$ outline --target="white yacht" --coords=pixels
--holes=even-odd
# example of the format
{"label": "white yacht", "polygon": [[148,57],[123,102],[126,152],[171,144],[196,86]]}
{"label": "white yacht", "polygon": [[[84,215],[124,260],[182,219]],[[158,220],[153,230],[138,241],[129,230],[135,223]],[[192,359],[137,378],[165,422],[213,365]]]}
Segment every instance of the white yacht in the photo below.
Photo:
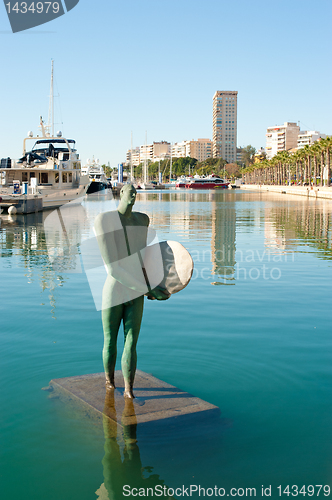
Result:
{"label": "white yacht", "polygon": [[[89,182],[88,176],[80,176],[81,164],[76,148],[74,139],[65,139],[59,131],[55,137],[46,132],[41,118],[42,136],[33,137],[33,132],[29,132],[23,143],[23,156],[18,160],[7,159],[1,160],[0,169],[0,208],[6,209],[11,213],[29,213],[50,208],[56,208],[68,202],[85,195]],[[36,142],[30,150],[27,146],[27,140]]]}
{"label": "white yacht", "polygon": [[[54,133],[53,59],[52,61],[51,84],[48,125],[45,125],[40,116],[41,135],[34,136],[30,131],[23,142],[23,156],[17,161],[8,158],[2,159],[0,165],[0,212],[7,209],[9,213],[31,213],[47,209],[53,209],[85,195],[89,182],[88,176],[81,176],[81,163],[73,139],[67,139],[63,137],[61,132]],[[35,144],[30,148],[33,140]]]}
{"label": "white yacht", "polygon": [[108,181],[102,166],[100,164],[98,158],[96,161],[93,156],[92,160],[88,159],[86,164],[81,169],[81,173],[84,177],[84,175],[88,175],[89,179],[89,185],[86,193],[90,194],[105,190],[106,189],[112,186],[108,186]]}
{"label": "white yacht", "polygon": [[140,188],[143,190],[151,190],[155,189],[155,185],[153,183],[147,182],[142,182],[144,183],[140,183]]}

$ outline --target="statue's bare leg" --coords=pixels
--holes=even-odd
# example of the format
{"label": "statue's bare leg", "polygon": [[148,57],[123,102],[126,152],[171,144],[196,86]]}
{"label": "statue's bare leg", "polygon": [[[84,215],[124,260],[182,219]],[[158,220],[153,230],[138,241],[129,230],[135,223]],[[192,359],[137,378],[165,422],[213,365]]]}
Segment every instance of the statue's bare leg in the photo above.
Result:
{"label": "statue's bare leg", "polygon": [[102,309],[102,319],[104,334],[103,360],[106,382],[106,389],[115,389],[114,380],[114,375],[117,353],[117,341],[118,333],[123,314],[123,305],[122,304],[106,309]]}
{"label": "statue's bare leg", "polygon": [[129,398],[134,398],[133,389],[134,380],[136,371],[137,359],[136,347],[140,330],[143,312],[144,300],[144,295],[135,299],[129,304],[124,304],[124,315],[123,313],[124,329],[125,343],[122,358],[122,371],[124,378],[125,386],[124,397]]}

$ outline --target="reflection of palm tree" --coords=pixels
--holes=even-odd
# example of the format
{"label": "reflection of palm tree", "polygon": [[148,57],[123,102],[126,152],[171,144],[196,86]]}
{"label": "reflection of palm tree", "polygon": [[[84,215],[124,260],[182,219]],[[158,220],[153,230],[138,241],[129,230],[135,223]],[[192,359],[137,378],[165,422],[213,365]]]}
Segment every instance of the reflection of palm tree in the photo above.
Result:
{"label": "reflection of palm tree", "polygon": [[[104,448],[105,454],[102,461],[103,467],[104,482],[96,492],[98,496],[98,500],[117,500],[123,497],[123,488],[126,484],[131,488],[142,488],[146,491],[147,488],[154,490],[156,486],[160,485],[160,489],[164,487],[165,483],[161,480],[157,474],[153,474],[146,478],[142,475],[144,470],[151,470],[151,467],[142,468],[140,453],[137,441],[137,420],[135,412],[134,404],[132,399],[125,399],[125,406],[121,418],[122,434],[118,435],[118,429],[121,428],[117,421],[117,416],[114,397],[114,391],[106,391],[106,395],[103,416],[103,423],[105,442]],[[122,461],[119,442],[123,436],[124,444],[123,457]],[[162,497],[168,499],[170,499],[174,497]]]}

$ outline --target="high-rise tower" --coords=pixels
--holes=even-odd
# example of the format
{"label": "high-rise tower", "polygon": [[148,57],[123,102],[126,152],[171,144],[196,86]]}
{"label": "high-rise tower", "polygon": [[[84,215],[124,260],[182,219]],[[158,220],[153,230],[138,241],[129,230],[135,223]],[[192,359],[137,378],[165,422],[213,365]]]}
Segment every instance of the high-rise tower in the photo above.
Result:
{"label": "high-rise tower", "polygon": [[217,158],[221,157],[227,161],[227,163],[236,163],[237,131],[237,91],[216,91],[213,97],[213,157]]}

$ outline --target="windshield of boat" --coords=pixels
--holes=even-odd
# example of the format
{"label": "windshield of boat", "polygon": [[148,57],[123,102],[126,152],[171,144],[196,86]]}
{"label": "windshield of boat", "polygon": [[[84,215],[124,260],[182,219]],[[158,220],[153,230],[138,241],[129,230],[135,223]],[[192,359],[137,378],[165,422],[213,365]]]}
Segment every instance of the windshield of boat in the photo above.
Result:
{"label": "windshield of boat", "polygon": [[[37,151],[35,150],[45,149],[49,148],[51,145],[57,150],[62,150],[68,151],[68,147],[66,141],[63,139],[58,138],[60,139],[45,139],[37,140],[34,145],[32,149],[32,150]],[[67,142],[68,142],[72,151],[75,147],[75,141],[68,138]]]}
{"label": "windshield of boat", "polygon": [[[40,155],[49,156],[56,158],[58,158],[59,153],[67,153],[63,159],[69,159],[69,150],[66,142],[64,139],[41,139],[36,141],[31,151]],[[75,145],[75,141],[69,138],[67,141],[68,142],[72,152],[76,152]]]}

